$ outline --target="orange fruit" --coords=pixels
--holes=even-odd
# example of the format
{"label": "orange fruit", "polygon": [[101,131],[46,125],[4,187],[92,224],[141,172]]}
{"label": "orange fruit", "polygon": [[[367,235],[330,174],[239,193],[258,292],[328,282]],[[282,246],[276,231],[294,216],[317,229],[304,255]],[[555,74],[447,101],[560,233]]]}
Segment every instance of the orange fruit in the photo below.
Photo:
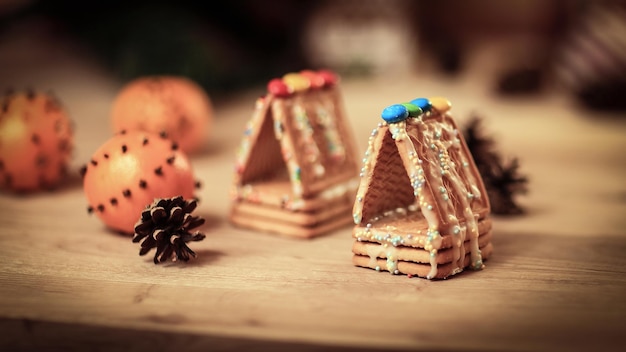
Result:
{"label": "orange fruit", "polygon": [[30,90],[16,93],[8,93],[0,99],[0,188],[21,192],[29,192],[52,188],[58,185],[67,174],[66,170],[70,161],[73,147],[73,131],[71,121],[61,103],[53,95]]}
{"label": "orange fruit", "polygon": [[135,224],[140,218],[142,211],[157,198],[169,198],[181,195],[184,199],[193,199],[196,185],[191,164],[185,153],[179,149],[176,143],[163,136],[143,131],[130,131],[117,134],[100,146],[91,159],[82,169],[84,191],[89,204],[88,211],[94,213],[109,227],[124,233],[133,234]]}
{"label": "orange fruit", "polygon": [[138,78],[128,83],[123,87],[114,100],[111,115],[113,129],[117,132],[123,130],[129,131],[140,130],[156,133],[166,132],[169,138],[178,143],[182,150],[187,153],[192,153],[201,149],[208,137],[213,117],[212,105],[209,97],[203,89],[192,80],[178,76],[148,76]]}

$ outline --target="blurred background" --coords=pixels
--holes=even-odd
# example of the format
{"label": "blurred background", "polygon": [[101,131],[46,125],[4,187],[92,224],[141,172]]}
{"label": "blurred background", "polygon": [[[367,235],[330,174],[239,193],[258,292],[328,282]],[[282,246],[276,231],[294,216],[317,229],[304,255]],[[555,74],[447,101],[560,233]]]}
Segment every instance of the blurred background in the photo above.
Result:
{"label": "blurred background", "polygon": [[[116,237],[92,237],[103,228],[96,216],[88,217],[78,170],[111,135],[110,112],[115,96],[126,82],[138,76],[164,74],[188,76],[203,86],[213,100],[215,122],[205,149],[192,162],[203,185],[198,195],[202,201],[199,212],[211,222],[210,254],[227,260],[227,270],[239,270],[230,258],[249,238],[228,230],[229,188],[236,148],[259,95],[264,94],[267,81],[296,70],[329,68],[341,74],[344,102],[361,156],[384,107],[417,97],[446,96],[452,101],[455,120],[463,125],[475,114],[482,118],[485,135],[493,136],[505,167],[495,186],[505,189],[515,182],[519,157],[520,175],[529,177],[528,193],[519,201],[526,211],[521,219],[497,219],[497,239],[503,255],[494,258],[512,279],[571,285],[527,297],[537,310],[554,302],[559,315],[549,316],[554,331],[543,331],[536,337],[569,334],[568,327],[599,323],[594,320],[571,319],[599,307],[596,318],[610,315],[619,286],[600,301],[583,296],[559,296],[552,301],[543,299],[553,292],[602,292],[598,282],[614,283],[608,274],[616,265],[607,247],[624,248],[626,217],[626,0],[233,0],[229,1],[63,0],[0,0],[0,95],[6,88],[53,90],[75,122],[74,155],[68,188],[30,198],[0,196],[0,223],[20,236],[5,236],[5,253],[27,253],[22,257],[3,255],[11,270],[38,253],[52,253],[24,268],[47,283],[60,276],[46,276],[33,266],[42,261],[86,269],[60,280],[84,279],[101,267],[79,261],[101,255],[96,262],[108,265],[122,256]],[[58,300],[15,308],[12,313],[47,307],[17,325],[30,329],[39,320],[96,324],[125,327],[140,324],[110,310],[111,303],[97,306],[81,300],[76,307],[90,307],[84,311],[65,309],[72,298],[62,292],[40,291]],[[577,275],[560,280],[570,270],[597,276],[596,282]],[[130,285],[114,302],[131,302]],[[535,325],[529,314],[521,329]],[[84,300],[96,291],[77,291]],[[573,316],[578,304],[590,307]],[[169,328],[160,318],[149,323]],[[619,333],[614,323],[605,336]],[[18,302],[36,302],[31,295]],[[245,328],[259,333],[257,324]],[[270,326],[282,326],[277,319]],[[129,267],[119,264],[125,274]],[[426,339],[429,346],[438,342]]]}
{"label": "blurred background", "polygon": [[440,73],[451,79],[478,65],[487,78],[484,83],[497,94],[534,94],[548,88],[564,90],[589,109],[624,111],[626,104],[626,14],[624,1],[554,0],[442,0],[438,1],[380,0],[275,0],[270,2],[250,0],[201,2],[187,0],[169,1],[141,1],[0,0],[0,86],[35,84],[44,75],[54,74],[42,69],[51,65],[60,76],[79,59],[101,69],[103,74],[123,82],[146,74],[179,74],[192,78],[205,87],[211,96],[218,98],[263,85],[270,79],[291,71],[323,67],[335,70],[345,77],[413,74],[426,71]]}

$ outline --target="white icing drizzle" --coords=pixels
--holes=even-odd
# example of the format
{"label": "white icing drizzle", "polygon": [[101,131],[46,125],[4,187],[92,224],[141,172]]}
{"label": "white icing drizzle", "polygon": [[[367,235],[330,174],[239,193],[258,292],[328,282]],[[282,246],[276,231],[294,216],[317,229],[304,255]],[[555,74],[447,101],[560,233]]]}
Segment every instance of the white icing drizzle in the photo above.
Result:
{"label": "white icing drizzle", "polygon": [[325,199],[329,200],[336,199],[340,198],[348,194],[353,192],[357,189],[359,182],[357,178],[353,178],[346,181],[339,183],[328,188],[321,192],[320,191],[319,197]]}
{"label": "white icing drizzle", "polygon": [[[433,201],[430,197],[428,193],[424,191],[424,187],[427,176],[432,188],[433,186],[433,168],[430,168],[430,175],[426,175],[422,166],[423,160],[419,158],[413,141],[407,133],[407,129],[406,120],[389,126],[393,138],[399,150],[405,151],[404,160],[409,160],[405,165],[410,181],[413,188],[417,203],[422,213],[428,224],[427,239],[424,248],[430,252],[430,258],[431,270],[427,276],[429,279],[437,275],[437,266],[436,255],[441,243],[441,236],[439,232],[440,225],[438,216],[431,202]],[[428,147],[423,157],[426,161],[432,163],[433,156],[431,151]],[[421,119],[412,119],[419,123],[419,126],[425,126]],[[426,144],[430,144],[426,135],[424,135]],[[404,143],[404,148],[399,147]],[[434,244],[439,242],[439,247]]]}
{"label": "white icing drizzle", "polygon": [[[295,148],[292,140],[290,134],[284,132],[284,125],[286,117],[284,108],[280,108],[276,109],[273,109],[273,114],[275,135],[276,139],[281,140],[281,152],[287,167],[294,195],[299,198],[303,195],[303,189],[301,179],[301,168],[292,152]],[[280,103],[277,100],[276,103]]]}
{"label": "white icing drizzle", "polygon": [[397,250],[396,247],[384,244],[379,246],[368,246],[366,251],[369,258],[368,266],[374,268],[378,271],[382,269],[378,266],[377,259],[380,258],[386,257],[386,270],[393,274],[398,274],[397,266],[398,262],[397,261],[396,254]]}
{"label": "white icing drizzle", "polygon": [[[399,150],[405,153],[402,158],[416,198],[414,204],[407,209],[395,209],[370,220],[364,230],[354,232],[357,240],[372,240],[380,243],[382,248],[377,252],[367,253],[371,256],[375,254],[373,261],[381,253],[385,253],[385,248],[394,248],[398,245],[420,245],[429,252],[431,269],[426,278],[431,279],[437,275],[437,252],[442,246],[443,238],[441,233],[453,236],[452,244],[454,268],[452,274],[460,273],[464,268],[465,249],[464,242],[469,235],[472,268],[479,269],[483,266],[478,241],[479,234],[477,221],[471,206],[472,199],[481,197],[477,185],[477,181],[471,172],[467,172],[462,169],[469,166],[469,161],[463,153],[458,131],[453,126],[443,123],[425,123],[421,116],[396,123],[389,124],[389,130]],[[385,217],[403,215],[416,210],[420,211],[428,224],[425,236],[421,233],[391,236],[388,232],[384,237],[380,232],[373,233],[370,225]],[[354,221],[357,225],[361,223],[363,200],[372,176],[372,168],[375,140],[381,127],[388,124],[383,123],[374,130],[370,137],[361,172],[361,181],[353,211]],[[454,194],[464,218],[464,224],[456,217],[457,211],[450,194]],[[388,256],[388,267],[392,273],[397,269],[397,260],[394,255]],[[462,165],[459,170],[451,155],[457,158]],[[387,224],[387,230],[391,232],[396,228]],[[416,149],[416,142],[421,148],[421,156]],[[427,182],[432,193],[424,189]],[[416,127],[408,130],[407,123]],[[429,113],[423,118],[431,117]]]}
{"label": "white icing drizzle", "polygon": [[361,179],[356,196],[356,201],[353,210],[353,219],[355,224],[360,224],[362,220],[362,214],[363,198],[368,187],[368,185],[371,179],[371,171],[373,160],[374,160],[373,155],[375,151],[374,143],[379,133],[378,133],[381,127],[386,126],[385,122],[378,124],[377,128],[373,129],[368,140],[368,146],[363,159],[363,164],[359,175]]}
{"label": "white icing drizzle", "polygon": [[[284,195],[283,205],[294,210],[302,209],[305,205],[302,199],[303,189],[301,177],[301,166],[294,154],[295,149],[294,136],[284,132],[289,106],[293,115],[293,126],[300,132],[305,145],[302,154],[311,165],[313,173],[316,177],[322,177],[326,172],[321,160],[321,154],[314,137],[314,131],[301,99],[295,99],[292,103],[288,104],[281,99],[275,101],[271,95],[257,99],[251,119],[247,122],[242,140],[236,152],[235,161],[235,176],[231,192],[231,198],[237,200],[244,199],[255,202],[259,201],[260,195],[249,185],[242,185],[241,180],[245,166],[249,160],[253,142],[257,139],[261,129],[256,127],[262,125],[263,121],[269,113],[268,109],[272,109],[274,137],[280,142],[282,156],[287,168],[293,191],[293,195]],[[316,122],[323,127],[332,161],[345,162],[346,150],[338,130],[336,122],[331,113],[334,109],[334,104],[331,99],[322,99],[322,101],[316,101]],[[354,192],[358,185],[358,180],[352,179],[342,183],[335,185],[320,193],[321,198],[333,199],[345,196],[349,192]]]}
{"label": "white icing drizzle", "polygon": [[320,160],[320,151],[314,138],[314,131],[304,108],[301,103],[295,102],[292,109],[296,129],[301,132],[304,144],[303,151],[304,155],[312,166],[314,175],[320,177],[324,175],[325,169]]}
{"label": "white icing drizzle", "polygon": [[[317,194],[316,198],[328,201],[340,200],[340,199],[352,196],[358,186],[358,179],[353,178],[334,185]],[[282,207],[286,209],[296,211],[304,209],[306,205],[306,203],[304,199],[300,197],[295,197],[290,194],[284,194],[276,199],[265,197],[263,200],[264,203]],[[249,184],[235,186],[235,199],[240,200],[244,200],[255,203],[261,203],[262,196],[253,186]]]}
{"label": "white icing drizzle", "polygon": [[331,159],[336,162],[340,163],[344,161],[346,156],[346,151],[338,130],[334,116],[335,115],[328,112],[330,111],[334,111],[334,105],[331,100],[325,99],[324,101],[320,102],[316,105],[317,123],[323,127],[324,131],[324,136]]}
{"label": "white icing drizzle", "polygon": [[[477,220],[472,210],[471,203],[472,198],[481,198],[480,190],[479,192],[476,181],[471,172],[462,172],[468,179],[468,183],[464,183],[462,178],[458,171],[459,170],[452,160],[448,158],[451,167],[447,171],[448,180],[450,180],[455,193],[461,195],[458,200],[461,205],[465,222],[465,226],[461,230],[463,242],[468,235],[470,239],[471,263],[472,269],[479,269],[483,267],[482,257],[478,242],[479,233]],[[454,129],[447,125],[443,124],[444,128],[452,142],[452,146],[451,151],[460,159],[461,165],[461,172],[464,165],[468,164],[468,161],[464,154],[459,152],[461,149],[461,144],[458,135],[458,130]],[[460,260],[459,266],[463,268],[464,252]],[[460,248],[464,248],[461,241]],[[457,228],[452,227],[453,231]]]}
{"label": "white icing drizzle", "polygon": [[[340,199],[347,196],[355,191],[358,185],[358,179],[349,179],[349,180],[336,184],[326,189],[318,194],[317,197],[326,200],[330,201]],[[284,207],[291,210],[300,210],[304,208],[305,204],[302,199],[290,199],[288,195],[284,195]]]}
{"label": "white icing drizzle", "polygon": [[[411,208],[399,208],[393,211],[386,212],[380,216],[374,218],[364,227],[359,227],[354,233],[355,238],[360,241],[372,241],[391,245],[395,247],[400,245],[404,246],[419,247],[423,248],[429,243],[434,247],[441,248],[444,239],[440,236],[435,239],[429,237],[428,229],[420,229],[415,232],[410,232],[403,234],[399,234],[398,228],[392,224],[394,218],[407,217],[413,217],[419,209]],[[372,228],[373,225],[382,220],[386,220],[388,224],[382,227]],[[390,233],[394,233],[393,237]]]}
{"label": "white icing drizzle", "polygon": [[255,126],[260,125],[268,110],[265,108],[266,98],[258,98],[255,104],[255,109],[249,121],[247,122],[242,140],[236,152],[235,163],[235,169],[236,173],[234,181],[235,184],[239,183],[244,168],[250,156],[251,146],[251,141],[257,138],[260,129],[255,130]]}

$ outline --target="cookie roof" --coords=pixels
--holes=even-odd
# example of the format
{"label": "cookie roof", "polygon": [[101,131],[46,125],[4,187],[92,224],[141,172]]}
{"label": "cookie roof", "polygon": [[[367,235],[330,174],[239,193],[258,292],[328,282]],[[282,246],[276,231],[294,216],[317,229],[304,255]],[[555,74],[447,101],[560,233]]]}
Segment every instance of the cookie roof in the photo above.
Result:
{"label": "cookie roof", "polygon": [[[489,212],[489,201],[480,175],[460,131],[448,112],[452,105],[446,98],[418,98],[408,103],[392,105],[383,110],[381,116],[384,121],[371,134],[361,173],[361,180],[353,209],[354,221],[357,225],[353,234],[357,240],[372,242],[394,247],[403,241],[413,241],[413,234],[398,234],[396,230],[401,222],[410,222],[409,228],[421,237],[423,248],[430,253],[431,270],[426,277],[432,278],[437,276],[437,256],[444,238],[452,239],[455,256],[455,267],[452,274],[462,271],[464,266],[465,238],[469,241],[471,267],[478,270],[484,266],[478,241],[479,234],[478,221],[487,217]],[[369,229],[382,219],[387,233],[383,236]],[[396,259],[388,259],[388,270],[395,273]]]}
{"label": "cookie roof", "polygon": [[472,210],[483,214],[489,211],[489,204],[481,177],[477,170],[461,133],[449,112],[451,105],[447,99],[440,97],[415,99],[408,103],[394,104],[384,109],[381,114],[383,121],[373,131],[370,137],[361,172],[361,180],[353,212],[355,224],[368,223],[398,209],[407,209],[412,206],[420,209],[429,222],[441,226],[447,225],[451,214],[460,219],[469,214],[463,214],[464,205],[469,206]]}
{"label": "cookie roof", "polygon": [[330,71],[307,71],[296,73],[290,73],[277,80],[273,80],[268,83],[268,94],[258,99],[255,110],[244,131],[243,139],[237,152],[235,164],[235,182],[237,197],[247,197],[240,188],[249,183],[271,179],[281,170],[287,170],[287,174],[292,190],[291,196],[297,198],[321,192],[334,183],[356,177],[358,168],[352,132],[345,118],[341,99],[337,86],[338,78]]}

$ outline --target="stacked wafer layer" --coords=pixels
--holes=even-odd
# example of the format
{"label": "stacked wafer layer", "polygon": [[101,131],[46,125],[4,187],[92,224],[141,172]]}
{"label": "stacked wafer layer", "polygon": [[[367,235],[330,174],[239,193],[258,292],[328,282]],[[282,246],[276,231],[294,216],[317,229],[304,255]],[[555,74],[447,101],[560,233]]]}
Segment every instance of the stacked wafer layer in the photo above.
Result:
{"label": "stacked wafer layer", "polygon": [[393,105],[382,112],[384,121],[373,131],[369,141],[353,212],[355,224],[354,230],[353,261],[355,265],[428,278],[445,278],[463,271],[467,266],[477,269],[483,268],[483,262],[492,252],[488,198],[484,186],[463,138],[449,112],[450,103],[444,98],[415,99],[410,103]]}
{"label": "stacked wafer layer", "polygon": [[352,136],[344,116],[335,77],[326,71],[320,72],[305,71],[298,74],[289,74],[268,84],[268,95],[258,100],[255,112],[244,133],[244,138],[237,156],[231,219],[234,224],[243,227],[297,237],[312,237],[323,234],[350,223],[350,212],[358,183],[357,177],[357,166]]}
{"label": "stacked wafer layer", "polygon": [[320,235],[349,224],[351,220],[350,214],[353,204],[354,195],[357,185],[353,178],[336,185],[327,191],[303,198],[295,199],[291,197],[291,185],[288,180],[276,180],[255,184],[250,184],[242,189],[244,197],[238,201],[234,202],[231,211],[231,222],[241,227],[253,229],[295,237],[308,238]]}
{"label": "stacked wafer layer", "polygon": [[[353,233],[356,240],[353,245],[353,263],[358,266],[366,267],[377,270],[383,270],[415,276],[431,278],[445,278],[459,272],[470,265],[471,257],[471,241],[469,237],[463,240],[451,233],[444,234],[440,239],[441,243],[434,256],[432,252],[433,239],[429,237],[428,226],[418,210],[414,210],[408,215],[401,213],[386,217],[373,225],[355,228]],[[491,242],[492,234],[490,217],[479,220],[477,226],[479,234],[478,243],[481,253],[482,260],[488,259],[493,249]],[[463,245],[459,246],[457,241],[462,241]],[[466,230],[465,224],[461,224],[462,228]]]}

